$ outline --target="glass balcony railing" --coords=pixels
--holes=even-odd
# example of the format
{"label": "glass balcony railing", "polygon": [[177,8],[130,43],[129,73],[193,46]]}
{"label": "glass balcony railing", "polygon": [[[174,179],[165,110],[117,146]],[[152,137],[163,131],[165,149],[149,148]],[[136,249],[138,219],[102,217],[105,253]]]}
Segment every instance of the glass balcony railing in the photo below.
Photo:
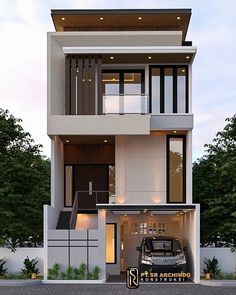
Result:
{"label": "glass balcony railing", "polygon": [[148,96],[147,94],[104,94],[103,97],[103,114],[145,114],[149,113]]}

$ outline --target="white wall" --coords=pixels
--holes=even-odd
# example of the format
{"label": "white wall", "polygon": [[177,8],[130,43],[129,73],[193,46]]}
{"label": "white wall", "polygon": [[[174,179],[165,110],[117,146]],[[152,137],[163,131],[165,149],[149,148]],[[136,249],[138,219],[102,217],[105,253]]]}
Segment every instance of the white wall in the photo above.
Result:
{"label": "white wall", "polygon": [[144,204],[152,203],[153,204],[164,204],[166,200],[166,135],[155,135],[147,136],[116,136],[116,199],[117,203]]}
{"label": "white wall", "polygon": [[65,94],[65,56],[63,52],[62,48],[51,36],[48,32],[47,47],[48,45],[47,68],[47,82],[48,110],[48,114],[59,115],[64,114],[65,104],[65,98],[64,100]]}
{"label": "white wall", "polygon": [[183,246],[188,247],[187,256],[189,268],[188,271],[192,273],[192,277],[194,282],[198,283],[200,278],[200,228],[199,224],[200,218],[199,205],[196,205],[196,209],[185,214],[184,215],[184,239]]}
{"label": "white wall", "polygon": [[51,205],[59,210],[62,210],[64,206],[64,145],[62,141],[60,140],[59,136],[54,136],[51,142]]}
{"label": "white wall", "polygon": [[37,258],[38,262],[37,266],[39,269],[41,275],[43,275],[44,254],[44,248],[16,248],[16,252],[15,253],[10,250],[11,249],[4,248],[0,248],[0,258],[5,258],[7,262],[6,261],[5,267],[7,268],[7,272],[19,272],[23,266],[23,262],[24,260],[28,255],[30,259],[32,259]]}
{"label": "white wall", "polygon": [[236,252],[232,252],[231,253],[230,248],[202,248],[200,249],[201,265],[201,273],[203,272],[203,268],[205,267],[205,265],[203,261],[206,259],[204,258],[211,259],[215,256],[218,260],[219,264],[219,268],[223,271],[222,272],[228,273],[229,272],[236,272]]}

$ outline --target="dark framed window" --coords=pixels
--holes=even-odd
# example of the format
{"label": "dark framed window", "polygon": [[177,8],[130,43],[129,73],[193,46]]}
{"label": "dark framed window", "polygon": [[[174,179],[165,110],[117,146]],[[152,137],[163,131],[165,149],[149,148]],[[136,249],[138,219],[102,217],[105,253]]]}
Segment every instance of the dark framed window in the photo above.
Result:
{"label": "dark framed window", "polygon": [[186,201],[186,135],[167,135],[167,203],[185,203]]}
{"label": "dark framed window", "polygon": [[106,223],[106,263],[109,264],[116,264],[117,262],[117,224],[115,223]]}
{"label": "dark framed window", "polygon": [[150,94],[149,92],[150,100],[150,113],[154,111],[158,113],[189,113],[189,106],[188,83],[188,65],[163,65],[161,66],[150,66],[150,78],[149,82]]}
{"label": "dark framed window", "polygon": [[145,105],[147,105],[145,94],[145,71],[136,69],[119,70],[113,69],[115,70],[102,70],[102,92],[106,100],[104,104],[105,108],[103,113],[121,113],[119,114],[128,113],[145,113]]}

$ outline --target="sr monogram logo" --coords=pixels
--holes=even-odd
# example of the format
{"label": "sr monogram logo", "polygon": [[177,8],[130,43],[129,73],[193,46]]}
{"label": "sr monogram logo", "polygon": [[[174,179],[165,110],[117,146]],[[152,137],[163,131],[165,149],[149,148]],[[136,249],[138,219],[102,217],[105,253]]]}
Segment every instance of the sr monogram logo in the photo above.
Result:
{"label": "sr monogram logo", "polygon": [[134,267],[131,267],[127,269],[126,274],[126,284],[129,289],[134,289],[139,287],[139,272],[138,268]]}

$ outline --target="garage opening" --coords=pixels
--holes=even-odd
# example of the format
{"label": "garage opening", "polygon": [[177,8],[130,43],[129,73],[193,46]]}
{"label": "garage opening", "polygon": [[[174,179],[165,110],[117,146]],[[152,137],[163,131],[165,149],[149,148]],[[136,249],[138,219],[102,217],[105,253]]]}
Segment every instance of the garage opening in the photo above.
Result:
{"label": "garage opening", "polygon": [[107,273],[109,277],[108,281],[112,281],[112,279],[120,281],[125,281],[125,271],[130,267],[138,267],[140,271],[152,271],[168,273],[187,273],[192,275],[186,278],[185,282],[195,281],[196,271],[198,267],[196,258],[197,244],[196,217],[196,210],[192,208],[190,209],[184,209],[179,206],[173,210],[155,210],[145,208],[141,210],[135,210],[109,211],[107,214],[107,222],[111,223],[113,222],[117,225],[116,233],[117,237],[116,241],[117,249],[117,264],[107,265]]}

